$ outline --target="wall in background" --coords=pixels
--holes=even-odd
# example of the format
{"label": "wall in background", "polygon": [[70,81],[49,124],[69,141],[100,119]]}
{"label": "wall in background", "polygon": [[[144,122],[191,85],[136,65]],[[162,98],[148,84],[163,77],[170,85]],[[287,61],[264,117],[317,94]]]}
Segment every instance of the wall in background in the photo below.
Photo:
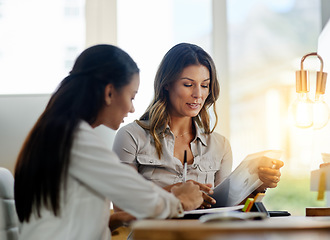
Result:
{"label": "wall in background", "polygon": [[[17,156],[27,135],[46,106],[50,97],[50,94],[29,94],[27,95],[0,95],[0,167],[4,167],[8,169],[13,173]],[[100,126],[95,129],[108,145],[111,149],[115,133],[116,132],[104,126]]]}
{"label": "wall in background", "polygon": [[[75,59],[82,49],[98,43],[116,44],[116,4],[117,0],[82,0],[58,2],[54,2],[50,5],[45,5],[43,0],[32,1],[7,1],[2,3],[0,11],[0,34],[7,37],[0,39],[1,46],[0,53],[1,76],[0,81],[0,167],[4,167],[13,172],[18,153],[28,133],[44,109],[50,97],[50,93],[69,71]],[[103,126],[95,128],[111,147],[115,132]],[[12,39],[22,41],[20,33],[25,36],[25,44],[14,44]],[[9,68],[6,64],[13,62],[14,69]],[[61,55],[60,64],[57,60],[56,55]],[[38,55],[38,61],[31,58]],[[22,67],[28,68],[29,71],[23,70]],[[24,79],[19,83],[15,80]],[[17,66],[20,66],[20,71],[17,71]],[[9,75],[3,74],[10,71]],[[35,20],[35,24],[29,23]],[[63,45],[66,47],[57,49]],[[32,62],[32,66],[27,64]],[[25,4],[23,8],[21,4]]]}
{"label": "wall in background", "polygon": [[0,95],[0,166],[8,169],[13,172],[18,152],[22,145],[29,131],[32,127],[45,107],[49,99],[50,94],[35,94],[31,95]]}

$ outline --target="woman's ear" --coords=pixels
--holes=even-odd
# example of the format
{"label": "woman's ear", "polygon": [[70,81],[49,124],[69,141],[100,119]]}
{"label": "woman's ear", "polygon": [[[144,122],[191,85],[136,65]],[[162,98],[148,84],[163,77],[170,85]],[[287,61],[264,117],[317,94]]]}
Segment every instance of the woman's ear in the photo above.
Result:
{"label": "woman's ear", "polygon": [[114,86],[111,84],[107,84],[109,85],[106,85],[104,92],[104,97],[105,103],[108,107],[111,103],[112,97],[114,89]]}
{"label": "woman's ear", "polygon": [[167,83],[164,87],[165,90],[168,91],[169,91],[169,85]]}

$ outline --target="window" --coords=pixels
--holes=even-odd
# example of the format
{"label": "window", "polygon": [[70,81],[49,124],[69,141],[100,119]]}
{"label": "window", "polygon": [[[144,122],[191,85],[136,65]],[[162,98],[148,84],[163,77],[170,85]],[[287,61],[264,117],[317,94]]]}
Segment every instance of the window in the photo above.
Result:
{"label": "window", "polygon": [[136,112],[125,119],[125,124],[139,118],[143,113],[147,106],[151,102],[153,95],[153,82],[157,68],[166,52],[177,43],[184,42],[194,43],[204,48],[211,55],[212,13],[212,0],[155,0],[122,0],[118,2],[118,45],[123,49],[128,52],[137,63],[140,69],[140,90],[135,99],[135,106]]}
{"label": "window", "polygon": [[85,29],[84,0],[51,1],[35,0],[31,1],[19,0],[1,0],[0,17],[0,94],[19,94],[42,93],[51,93],[63,78],[68,74],[68,70],[77,56],[85,47]]}
{"label": "window", "polygon": [[[320,1],[310,1],[306,0],[298,1],[293,0],[273,1],[254,0],[254,1],[237,0],[227,1],[228,13],[228,26],[230,78],[230,104],[231,143],[236,166],[247,154],[258,151],[270,149],[282,149],[285,166],[283,167],[281,181],[276,189],[268,190],[264,203],[271,210],[280,210],[287,209],[294,215],[305,215],[305,207],[324,205],[324,201],[316,201],[316,193],[309,190],[310,169],[317,167],[321,157],[320,145],[329,147],[329,141],[321,137],[321,132],[329,135],[329,126],[321,131],[301,130],[296,128],[288,122],[289,114],[288,110],[295,97],[295,71],[300,69],[300,61],[303,55],[317,51],[318,43],[318,38],[321,32],[321,8]],[[319,66],[309,59],[304,67],[315,72]],[[311,87],[316,83],[311,81]]]}
{"label": "window", "polygon": [[[291,158],[297,153],[293,146],[299,140],[293,137],[291,126],[287,123],[288,113],[288,108],[293,99],[295,92],[295,71],[300,69],[300,60],[303,55],[317,50],[318,37],[321,31],[320,3],[318,2],[288,0],[284,1],[245,1],[244,0],[228,1],[228,27],[231,94],[231,140],[234,151],[240,154],[239,160],[250,152],[271,148],[281,149],[285,150],[286,158]],[[296,167],[297,162],[293,161],[287,165],[293,172]],[[307,157],[300,149],[301,154],[299,157],[300,165],[305,163],[301,160]],[[238,3],[242,8],[237,8]]]}

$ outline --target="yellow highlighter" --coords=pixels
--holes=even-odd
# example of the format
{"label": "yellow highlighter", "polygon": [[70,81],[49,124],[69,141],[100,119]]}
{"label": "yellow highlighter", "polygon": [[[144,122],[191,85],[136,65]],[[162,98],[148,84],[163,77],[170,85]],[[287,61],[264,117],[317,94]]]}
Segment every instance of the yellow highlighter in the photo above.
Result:
{"label": "yellow highlighter", "polygon": [[326,173],[324,172],[322,172],[320,176],[319,184],[318,193],[317,200],[324,200],[324,195],[326,187]]}
{"label": "yellow highlighter", "polygon": [[249,212],[251,209],[254,203],[254,198],[247,198],[247,199],[243,208],[242,211],[247,212]]}

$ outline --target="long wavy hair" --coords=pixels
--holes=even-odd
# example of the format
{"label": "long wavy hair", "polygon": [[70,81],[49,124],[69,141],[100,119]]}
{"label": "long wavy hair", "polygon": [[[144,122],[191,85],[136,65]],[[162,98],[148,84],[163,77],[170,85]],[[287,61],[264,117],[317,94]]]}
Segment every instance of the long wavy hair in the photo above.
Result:
{"label": "long wavy hair", "polygon": [[[154,97],[151,103],[148,107],[143,115],[136,122],[143,128],[149,131],[154,139],[156,150],[159,158],[161,158],[162,152],[162,148],[161,139],[164,135],[165,130],[170,121],[170,117],[168,113],[169,101],[169,96],[165,86],[169,86],[174,82],[178,80],[180,75],[185,68],[192,65],[203,65],[209,70],[210,76],[210,85],[209,94],[200,112],[193,120],[203,129],[206,134],[213,132],[217,124],[218,120],[215,103],[219,96],[220,92],[220,88],[217,76],[215,65],[210,55],[200,47],[196,45],[187,43],[180,43],[171,48],[165,55],[162,60],[159,67],[154,80]],[[212,105],[215,116],[215,126],[211,129],[208,110]]]}
{"label": "long wavy hair", "polygon": [[57,89],[52,95],[45,109],[31,130],[26,139],[18,156],[15,169],[15,185],[14,189],[16,209],[21,222],[26,221],[28,222],[32,213],[35,211],[40,218],[41,207],[51,210],[55,216],[60,215],[60,190],[62,187],[66,188],[67,177],[70,160],[70,153],[73,141],[73,135],[80,121],[84,120],[92,125],[94,123],[99,112],[104,105],[104,93],[106,85],[110,83],[118,90],[130,83],[134,74],[139,72],[137,65],[127,53],[115,46],[102,44],[91,47],[82,52],[76,61],[70,74],[62,81]]}

